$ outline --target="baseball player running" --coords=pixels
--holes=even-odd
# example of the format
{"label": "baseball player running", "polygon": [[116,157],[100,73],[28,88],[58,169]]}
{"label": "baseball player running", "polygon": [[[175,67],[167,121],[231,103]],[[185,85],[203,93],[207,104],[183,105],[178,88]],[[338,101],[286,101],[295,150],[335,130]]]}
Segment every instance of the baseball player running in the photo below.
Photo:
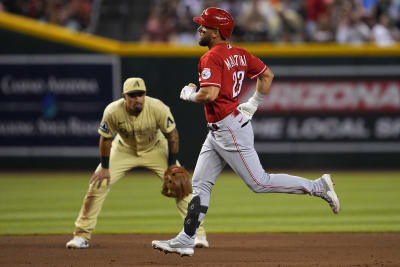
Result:
{"label": "baseball player running", "polygon": [[[230,37],[234,24],[233,18],[226,10],[211,7],[204,10],[201,16],[193,19],[199,26],[197,30],[200,34],[199,45],[208,46],[209,51],[202,56],[198,66],[200,88],[197,93],[195,84],[186,85],[181,91],[180,98],[187,101],[203,103],[209,132],[203,145],[194,171],[192,183],[193,189],[193,198],[189,204],[187,214],[182,231],[173,239],[164,241],[154,240],[152,244],[153,248],[169,253],[176,253],[182,256],[192,256],[196,233],[200,224],[204,218],[209,206],[211,190],[226,163],[236,172],[250,189],[258,193],[277,193],[306,194],[319,197],[328,202],[334,213],[338,213],[340,209],[340,204],[329,174],[325,174],[320,178],[314,181],[299,177],[286,174],[269,174],[264,171],[254,147],[254,136],[250,120],[269,89],[274,75],[263,62],[244,49],[230,45],[226,40]],[[243,80],[246,76],[251,79],[257,78],[256,91],[248,101],[239,105],[238,98],[241,92]]]}
{"label": "baseball player running", "polygon": [[[123,98],[110,103],[106,108],[98,131],[100,135],[99,149],[101,156],[101,162],[91,178],[89,188],[84,199],[79,215],[75,222],[74,238],[65,244],[67,248],[88,248],[91,234],[94,229],[104,201],[112,186],[130,170],[136,167],[145,167],[156,173],[160,178],[164,178],[168,166],[176,168],[177,161],[176,156],[179,149],[179,138],[174,119],[168,106],[157,99],[147,96],[145,82],[140,78],[128,78],[123,85]],[[188,203],[193,198],[189,191],[184,198],[176,198],[176,206],[183,219],[186,215]],[[208,247],[205,230],[201,225],[195,242],[198,247]],[[189,188],[191,193],[191,187],[189,182]]]}

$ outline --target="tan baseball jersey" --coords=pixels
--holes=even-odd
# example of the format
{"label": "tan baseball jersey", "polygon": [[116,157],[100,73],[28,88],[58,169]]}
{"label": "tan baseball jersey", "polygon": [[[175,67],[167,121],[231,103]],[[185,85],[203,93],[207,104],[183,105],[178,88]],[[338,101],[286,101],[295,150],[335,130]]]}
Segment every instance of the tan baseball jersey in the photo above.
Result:
{"label": "tan baseball jersey", "polygon": [[134,116],[128,113],[125,105],[125,99],[122,98],[111,103],[106,108],[98,131],[103,137],[110,138],[118,133],[124,145],[129,147],[136,151],[137,155],[140,155],[149,150],[155,145],[160,138],[164,138],[162,133],[170,133],[176,126],[172,115],[168,106],[159,100],[145,95],[145,100],[143,109],[138,116]]}

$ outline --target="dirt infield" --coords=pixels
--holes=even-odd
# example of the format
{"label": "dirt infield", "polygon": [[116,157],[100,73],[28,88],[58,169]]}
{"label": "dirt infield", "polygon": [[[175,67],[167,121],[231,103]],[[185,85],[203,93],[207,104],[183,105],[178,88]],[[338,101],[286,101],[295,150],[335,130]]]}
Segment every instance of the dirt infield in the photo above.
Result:
{"label": "dirt infield", "polygon": [[174,235],[95,235],[92,240],[90,249],[78,250],[69,250],[65,248],[65,242],[69,240],[70,236],[63,235],[13,236],[0,236],[0,266],[146,266],[150,265],[161,266],[242,266],[250,267],[255,266],[400,266],[400,233],[339,233],[317,234],[275,234],[264,233],[260,234],[210,234],[208,237],[211,248],[207,249],[196,249],[194,257],[181,257],[175,254],[165,254],[151,248],[151,240],[156,239],[168,239]]}

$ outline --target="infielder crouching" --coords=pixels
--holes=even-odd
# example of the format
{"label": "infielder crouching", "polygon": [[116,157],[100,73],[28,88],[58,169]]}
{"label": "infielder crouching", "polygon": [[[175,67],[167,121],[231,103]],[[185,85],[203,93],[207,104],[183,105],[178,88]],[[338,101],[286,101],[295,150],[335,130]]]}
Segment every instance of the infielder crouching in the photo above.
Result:
{"label": "infielder crouching", "polygon": [[[102,208],[103,203],[112,185],[125,175],[131,169],[137,167],[143,167],[155,172],[162,180],[166,174],[166,170],[177,166],[176,154],[179,150],[179,138],[174,119],[168,106],[157,99],[147,96],[145,82],[140,78],[128,78],[123,85],[123,98],[110,103],[106,108],[98,131],[100,135],[99,149],[101,156],[101,162],[91,178],[89,188],[86,194],[78,217],[75,222],[74,238],[66,244],[66,248],[88,248],[92,232],[95,228],[98,216]],[[188,204],[192,197],[188,192],[184,197],[176,199],[176,204],[179,212],[183,218],[186,216]],[[195,243],[199,247],[209,247],[204,228],[200,226]],[[166,193],[164,188],[162,194]]]}

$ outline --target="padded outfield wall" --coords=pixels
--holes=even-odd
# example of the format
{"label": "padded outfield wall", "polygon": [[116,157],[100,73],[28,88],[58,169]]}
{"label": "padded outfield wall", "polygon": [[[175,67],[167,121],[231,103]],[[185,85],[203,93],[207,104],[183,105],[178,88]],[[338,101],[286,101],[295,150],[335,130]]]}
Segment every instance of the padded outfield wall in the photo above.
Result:
{"label": "padded outfield wall", "polygon": [[[96,129],[104,108],[111,101],[120,97],[120,85],[127,77],[138,76],[144,78],[148,88],[148,95],[159,98],[170,106],[176,120],[181,139],[180,159],[187,168],[193,168],[207,132],[202,106],[178,100],[180,89],[189,82],[197,82],[197,60],[207,50],[199,47],[184,47],[164,45],[125,43],[68,31],[56,26],[42,25],[30,20],[0,13],[0,73],[1,85],[0,145],[1,169],[30,168],[93,168],[97,163],[97,147],[98,137]],[[315,168],[327,170],[337,168],[398,168],[400,155],[400,48],[354,47],[346,47],[334,45],[316,45],[274,46],[269,44],[245,45],[246,48],[264,61],[276,75],[270,92],[257,112],[252,122],[255,134],[255,145],[265,169]],[[244,80],[242,102],[254,92],[255,82]]]}

